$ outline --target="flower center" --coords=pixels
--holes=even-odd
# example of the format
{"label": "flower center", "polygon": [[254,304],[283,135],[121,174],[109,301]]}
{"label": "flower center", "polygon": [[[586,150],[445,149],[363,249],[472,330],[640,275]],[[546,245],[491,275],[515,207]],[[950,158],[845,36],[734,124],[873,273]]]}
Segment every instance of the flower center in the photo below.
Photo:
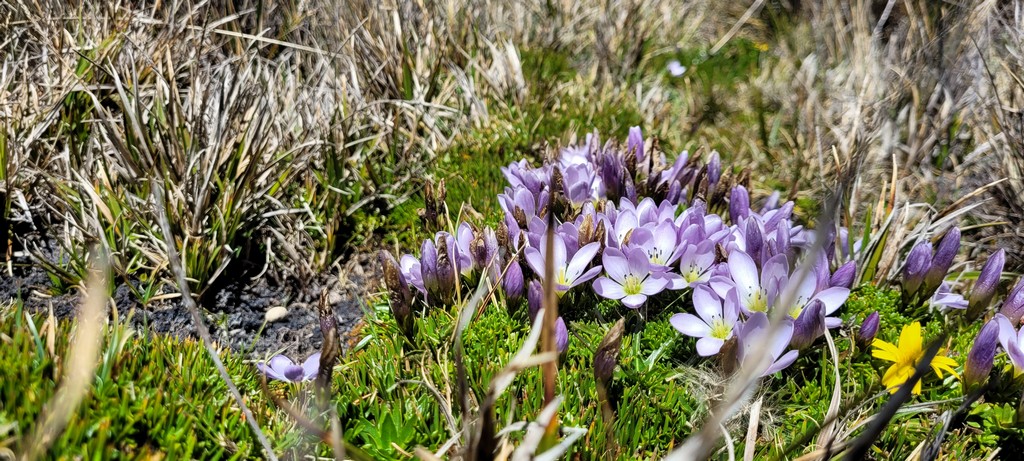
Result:
{"label": "flower center", "polygon": [[732,330],[732,326],[725,323],[724,319],[716,317],[712,322],[711,327],[711,336],[717,339],[723,340],[727,339]]}
{"label": "flower center", "polygon": [[642,280],[638,277],[631,274],[626,276],[623,285],[623,290],[626,295],[636,295],[641,294],[642,286]]}
{"label": "flower center", "polygon": [[558,269],[556,279],[556,283],[560,285],[569,285],[571,281],[567,280],[567,267],[562,267]]}
{"label": "flower center", "polygon": [[795,305],[789,310],[789,314],[791,318],[796,319],[799,317],[802,312],[803,308],[803,306],[799,305]]}
{"label": "flower center", "polygon": [[682,274],[684,279],[689,283],[692,283],[698,280],[701,276],[701,272],[698,266],[691,265],[689,267],[689,271]]}
{"label": "flower center", "polygon": [[767,298],[765,294],[761,290],[757,290],[750,295],[747,305],[749,310],[753,312],[767,312],[768,307],[767,302]]}

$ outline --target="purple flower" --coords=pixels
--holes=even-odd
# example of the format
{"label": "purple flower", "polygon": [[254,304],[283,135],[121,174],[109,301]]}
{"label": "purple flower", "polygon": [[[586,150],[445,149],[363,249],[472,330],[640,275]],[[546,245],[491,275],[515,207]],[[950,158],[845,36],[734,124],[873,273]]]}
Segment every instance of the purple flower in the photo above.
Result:
{"label": "purple flower", "polygon": [[702,283],[706,282],[711,278],[712,270],[715,265],[715,251],[713,242],[709,241],[704,241],[699,244],[693,245],[687,245],[684,249],[680,258],[680,272],[687,286],[692,286],[697,283]]}
{"label": "purple flower", "polygon": [[806,306],[794,321],[794,328],[790,344],[795,349],[800,350],[809,346],[820,336],[824,334],[825,328],[825,304],[816,298]]}
{"label": "purple flower", "polygon": [[880,316],[878,311],[874,311],[864,319],[857,333],[857,341],[866,347],[871,344],[877,333],[880,322]]}
{"label": "purple flower", "polygon": [[710,282],[715,290],[723,298],[731,287],[735,287],[741,309],[746,313],[767,312],[779,291],[779,284],[788,276],[788,263],[784,255],[779,255],[772,258],[764,264],[764,268],[759,273],[756,265],[749,255],[740,251],[733,251],[729,256],[727,267],[729,278],[712,278]]}
{"label": "purple flower", "polygon": [[[587,268],[600,248],[600,244],[596,242],[588,244],[581,248],[569,259],[565,242],[562,236],[556,233],[554,237],[554,246],[552,253],[554,268],[556,293],[560,296],[573,287],[590,280],[597,276],[601,271],[601,267]],[[539,250],[531,247],[526,249],[526,259],[532,270],[543,280],[545,272],[545,259],[548,253],[547,238],[542,238]]]}
{"label": "purple flower", "polygon": [[319,365],[321,353],[317,352],[308,357],[301,365],[297,365],[288,357],[281,355],[277,355],[273,357],[267,362],[260,362],[256,364],[257,368],[269,378],[281,381],[292,382],[300,382],[312,380],[317,376],[319,369]]}
{"label": "purple flower", "polygon": [[561,316],[556,318],[555,327],[555,339],[557,351],[561,354],[566,352],[568,348],[569,337],[566,324]]}
{"label": "purple flower", "polygon": [[408,284],[414,287],[420,292],[425,295],[427,292],[422,274],[420,260],[411,255],[406,254],[401,257],[399,261],[400,270],[403,276],[406,280]]}
{"label": "purple flower", "polygon": [[996,291],[1005,261],[1005,250],[1000,249],[988,259],[982,269],[975,283],[969,298],[968,317],[975,318],[981,314],[984,309],[988,307],[990,302]]}
{"label": "purple flower", "polygon": [[510,302],[517,302],[522,296],[524,291],[525,285],[524,275],[519,261],[512,261],[509,265],[501,281],[501,287]]}
{"label": "purple flower", "polygon": [[528,312],[531,322],[534,321],[537,314],[543,306],[543,298],[544,298],[542,285],[536,280],[532,280],[529,284],[527,290]]}
{"label": "purple flower", "polygon": [[786,368],[795,361],[798,356],[798,351],[792,350],[784,353],[791,340],[794,328],[791,320],[785,319],[779,327],[772,338],[768,339],[766,344],[765,336],[769,330],[769,321],[766,314],[762,312],[755,312],[745,321],[741,323],[737,330],[738,344],[738,357],[741,364],[750,358],[753,348],[767,346],[768,360],[767,365],[761,373],[761,376],[767,376]]}
{"label": "purple flower", "polygon": [[1008,318],[1013,325],[1019,324],[1024,314],[1024,279],[1021,279],[1014,287],[1007,296],[1002,305],[1000,313]]}
{"label": "purple flower", "polygon": [[993,319],[999,326],[999,341],[1009,358],[1015,369],[1017,374],[1024,373],[1024,328],[1018,330],[1011,324],[1010,320],[1001,314],[997,314]]}
{"label": "purple flower", "polygon": [[975,340],[968,354],[963,376],[964,385],[968,390],[984,383],[991,371],[999,342],[999,323],[994,318],[983,326]]}
{"label": "purple flower", "polygon": [[907,257],[902,274],[903,279],[902,284],[904,293],[908,296],[912,296],[918,292],[924,280],[924,277],[931,265],[932,255],[932,247],[929,241],[921,241],[913,247]]}
{"label": "purple flower", "polygon": [[943,310],[954,309],[966,309],[968,306],[968,302],[959,294],[952,293],[950,284],[946,282],[941,282],[931,299],[931,305]]}
{"label": "purple flower", "polygon": [[599,190],[603,189],[600,179],[593,170],[591,164],[580,164],[570,165],[564,168],[563,173],[563,192],[573,206],[577,208],[597,197]]}
{"label": "purple flower", "polygon": [[726,341],[733,337],[733,331],[738,319],[739,313],[738,303],[736,299],[735,290],[731,290],[724,301],[709,287],[702,285],[694,288],[693,295],[694,308],[699,317],[689,313],[679,313],[672,316],[669,321],[673,327],[681,333],[688,336],[699,338],[696,346],[699,356],[710,356],[718,354]]}
{"label": "purple flower", "polygon": [[737,185],[731,190],[730,194],[729,207],[730,219],[733,224],[738,223],[746,218],[751,213],[749,194],[745,187],[741,185]]}
{"label": "purple flower", "polygon": [[652,267],[646,254],[641,248],[626,248],[624,252],[609,247],[603,254],[603,265],[607,276],[599,277],[593,284],[593,288],[598,295],[609,299],[621,300],[626,307],[637,308],[647,301],[647,297],[659,293],[671,283],[657,272],[652,273]]}
{"label": "purple flower", "polygon": [[839,267],[831,276],[829,283],[830,286],[835,287],[847,288],[848,289],[852,287],[856,273],[856,266],[854,261],[848,261],[848,262]]}
{"label": "purple flower", "polygon": [[960,247],[961,234],[959,228],[953,227],[945,234],[936,247],[934,256],[932,257],[931,264],[925,275],[924,284],[926,293],[929,293],[940,286],[947,274]]}
{"label": "purple flower", "polygon": [[687,67],[683,65],[677,60],[672,60],[667,64],[667,69],[670,75],[674,77],[679,77],[683,75],[686,71]]}
{"label": "purple flower", "polygon": [[644,140],[640,126],[634,126],[629,129],[627,141],[627,155],[632,154],[634,155],[638,166],[645,160]]}
{"label": "purple flower", "polygon": [[671,221],[663,221],[652,229],[644,228],[637,228],[630,240],[630,246],[640,248],[644,250],[653,266],[667,270],[681,256],[680,252],[682,248],[678,245],[678,232]]}
{"label": "purple flower", "polygon": [[720,179],[722,170],[720,157],[717,151],[713,151],[709,159],[707,165],[707,176],[709,189],[714,189]]}
{"label": "purple flower", "polygon": [[472,261],[473,270],[482,271],[489,267],[497,254],[498,244],[496,234],[492,228],[488,227],[479,232],[475,232],[470,244],[470,254]]}
{"label": "purple flower", "polygon": [[425,239],[421,246],[420,261],[421,281],[424,290],[428,296],[437,296],[440,286],[440,282],[438,278],[438,256],[434,241],[430,239]]}

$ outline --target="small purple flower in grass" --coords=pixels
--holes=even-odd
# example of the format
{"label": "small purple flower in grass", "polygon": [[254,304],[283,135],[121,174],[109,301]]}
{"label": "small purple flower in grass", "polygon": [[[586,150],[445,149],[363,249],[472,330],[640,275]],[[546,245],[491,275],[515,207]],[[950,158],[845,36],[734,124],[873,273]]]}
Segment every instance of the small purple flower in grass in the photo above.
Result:
{"label": "small purple flower in grass", "polygon": [[772,338],[765,339],[770,327],[767,315],[762,312],[755,312],[737,328],[739,363],[749,360],[754,353],[754,348],[762,348],[767,347],[768,356],[766,362],[766,366],[760,376],[768,376],[785,368],[792,364],[799,355],[796,350],[785,351],[791,340],[794,329],[792,321],[788,319],[784,319]]}
{"label": "small purple flower in grass", "polygon": [[857,333],[857,340],[862,346],[866,347],[870,345],[874,339],[879,328],[880,320],[880,316],[878,311],[874,311],[864,319]]}
{"label": "small purple flower in grass", "polygon": [[942,282],[937,289],[931,299],[931,305],[942,310],[957,309],[965,309],[968,307],[968,303],[963,296],[952,292],[951,289],[950,284],[946,282]]}
{"label": "small purple flower in grass", "polygon": [[556,318],[555,327],[555,341],[557,350],[560,354],[566,352],[568,348],[569,337],[567,327],[562,317],[560,316]]}
{"label": "small purple flower in grass", "polygon": [[687,286],[691,286],[695,284],[707,282],[711,277],[715,263],[715,250],[713,242],[709,241],[705,241],[695,245],[687,245],[683,251],[680,260],[680,272]]}
{"label": "small purple flower in grass", "polygon": [[999,320],[993,319],[983,326],[969,351],[963,376],[964,386],[969,390],[984,383],[991,371],[999,342]]}
{"label": "small purple flower in grass", "polygon": [[751,212],[749,194],[745,187],[741,185],[737,185],[730,191],[729,210],[731,222],[735,224],[747,218]]}
{"label": "small purple flower in grass", "polygon": [[1011,290],[1004,301],[1000,310],[1000,313],[1008,318],[1013,325],[1018,325],[1024,315],[1024,279],[1021,279]]}
{"label": "small purple flower in grass", "polygon": [[856,273],[856,266],[854,261],[849,261],[838,268],[831,276],[829,283],[830,286],[850,289],[852,287]]}
{"label": "small purple flower in grass", "polygon": [[735,287],[738,299],[742,310],[748,313],[759,312],[767,312],[778,293],[779,285],[788,275],[788,263],[784,255],[778,255],[769,259],[765,264],[760,274],[756,265],[749,255],[740,251],[733,251],[729,256],[727,266],[729,278],[712,278],[710,282],[720,296],[725,296],[730,287]]}
{"label": "small purple flower in grass", "polygon": [[902,286],[904,293],[908,296],[912,296],[918,292],[924,280],[925,275],[931,266],[932,254],[932,245],[926,241],[921,241],[912,248],[907,257],[902,274]]}
{"label": "small purple flower in grass", "polygon": [[1000,279],[1003,267],[1005,263],[1005,250],[1000,249],[990,257],[981,270],[975,283],[968,301],[968,318],[975,318],[981,315],[984,309],[988,307],[991,300],[994,295]]}
{"label": "small purple flower in grass", "polygon": [[734,328],[740,315],[735,290],[731,290],[724,301],[707,285],[696,286],[693,292],[693,301],[695,310],[699,317],[689,313],[680,313],[673,315],[670,319],[671,325],[682,334],[693,337],[699,338],[696,345],[698,354],[705,357],[718,354],[725,342],[734,336]]}
{"label": "small purple flower in grass", "polygon": [[515,302],[522,298],[524,292],[525,284],[524,275],[519,261],[513,261],[508,266],[501,281],[501,286],[509,301]]}
{"label": "small purple flower in grass", "polygon": [[663,221],[652,229],[642,227],[635,229],[630,241],[630,246],[643,249],[647,254],[652,265],[666,270],[680,257],[681,249],[678,243],[678,232],[671,221]]}
{"label": "small purple flower in grass", "polygon": [[820,336],[824,334],[825,330],[825,305],[822,301],[815,299],[808,304],[797,317],[794,322],[794,329],[790,343],[793,348],[799,350],[803,349],[809,346]]}
{"label": "small purple flower in grass", "polygon": [[[596,242],[591,243],[581,248],[569,259],[565,242],[562,236],[556,233],[554,237],[554,246],[552,253],[554,268],[556,293],[560,296],[572,288],[596,277],[601,271],[601,267],[587,268],[600,248],[600,243]],[[545,259],[548,253],[546,236],[540,240],[539,250],[531,247],[526,249],[526,259],[532,270],[543,280],[545,272]]]}
{"label": "small purple flower in grass", "polygon": [[411,255],[406,254],[401,257],[399,261],[400,270],[405,278],[408,284],[416,288],[421,294],[426,294],[427,292],[421,269],[422,266],[420,260]]}
{"label": "small purple flower in grass", "polygon": [[1006,352],[1018,375],[1024,372],[1024,328],[1017,330],[1008,318],[998,313],[993,319],[999,326],[999,341],[1003,348]]}
{"label": "small purple flower in grass", "polygon": [[593,288],[598,295],[610,299],[621,300],[628,308],[638,308],[646,301],[648,297],[659,293],[669,286],[670,281],[662,277],[662,273],[656,271],[652,273],[652,268],[646,252],[639,248],[626,248],[624,252],[609,247],[603,254],[603,266],[607,276],[603,276],[594,281]]}
{"label": "small purple flower in grass", "polygon": [[533,279],[528,285],[527,291],[528,311],[529,316],[532,322],[542,307],[543,303],[543,288],[539,281]]}
{"label": "small purple flower in grass", "polygon": [[257,368],[269,378],[281,381],[292,382],[300,382],[312,380],[317,376],[318,372],[321,353],[317,352],[308,357],[301,365],[297,365],[289,358],[283,355],[277,355],[273,357],[267,362],[260,362],[256,364]]}
{"label": "small purple flower in grass", "polygon": [[947,232],[939,242],[937,246],[929,268],[926,272],[924,282],[925,292],[929,293],[940,286],[947,274],[959,250],[960,246],[961,234],[958,228],[954,227]]}

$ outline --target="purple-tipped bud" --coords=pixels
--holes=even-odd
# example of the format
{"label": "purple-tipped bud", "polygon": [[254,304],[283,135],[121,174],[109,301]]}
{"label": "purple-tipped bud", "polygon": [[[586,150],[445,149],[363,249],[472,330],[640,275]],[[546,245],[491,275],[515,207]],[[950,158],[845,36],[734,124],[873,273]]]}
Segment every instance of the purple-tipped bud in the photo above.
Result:
{"label": "purple-tipped bud", "polygon": [[834,287],[851,288],[853,284],[856,274],[856,266],[854,261],[849,261],[838,268],[832,275],[830,281],[830,286]]}
{"label": "purple-tipped bud", "polygon": [[805,307],[795,321],[793,333],[790,343],[792,348],[800,350],[809,346],[820,336],[825,332],[825,306],[821,301],[816,299]]}
{"label": "purple-tipped bud", "polygon": [[761,263],[762,250],[764,235],[758,224],[754,219],[746,220],[746,225],[744,235],[746,251],[758,265]]}
{"label": "purple-tipped bud", "polygon": [[707,177],[710,188],[713,188],[719,181],[721,177],[722,167],[720,157],[718,152],[713,152],[710,157],[707,166]]}
{"label": "purple-tipped bud", "polygon": [[862,346],[866,347],[872,343],[879,328],[880,318],[878,311],[874,311],[864,319],[857,333],[857,340]]}
{"label": "purple-tipped bud", "polygon": [[527,293],[528,311],[531,322],[534,321],[537,314],[542,307],[543,299],[543,288],[539,281],[533,279],[528,285]]}
{"label": "purple-tipped bud", "polygon": [[985,324],[976,338],[968,354],[963,377],[964,381],[965,391],[969,391],[983,384],[991,372],[999,341],[999,327],[996,321],[992,320]]}
{"label": "purple-tipped bud", "polygon": [[644,147],[644,142],[641,128],[638,126],[634,126],[629,129],[627,141],[627,154],[632,153],[635,157],[637,164],[641,163],[644,159],[645,154]]}
{"label": "purple-tipped bud", "polygon": [[924,280],[924,277],[931,265],[932,255],[932,247],[929,241],[922,241],[915,245],[908,255],[904,266],[902,275],[903,279],[902,284],[904,294],[908,296],[913,296],[919,291]]}
{"label": "purple-tipped bud", "polygon": [[935,249],[935,253],[932,259],[931,264],[925,276],[925,294],[929,295],[935,291],[945,278],[960,248],[961,233],[958,228],[952,227],[942,238]]}
{"label": "purple-tipped bud", "polygon": [[566,352],[568,348],[569,339],[567,327],[562,317],[560,316],[556,319],[555,326],[555,339],[557,351],[561,354]]}
{"label": "purple-tipped bud", "polygon": [[430,297],[438,296],[439,285],[437,269],[438,257],[437,251],[433,241],[429,239],[423,241],[421,248],[420,265],[424,287]]}
{"label": "purple-tipped bud", "polygon": [[1024,279],[1021,279],[1014,287],[1006,297],[1000,310],[1001,314],[1007,317],[1014,326],[1018,325],[1024,316]]}
{"label": "purple-tipped bud", "polygon": [[503,290],[507,297],[509,302],[515,302],[522,298],[525,287],[524,275],[519,261],[512,261],[504,275],[501,285]]}
{"label": "purple-tipped bud", "polygon": [[1005,250],[1000,249],[988,259],[982,269],[975,283],[970,296],[968,306],[968,318],[976,318],[981,315],[989,305],[996,291],[1005,261]]}
{"label": "purple-tipped bud", "polygon": [[731,222],[735,224],[749,216],[750,210],[750,203],[749,194],[745,187],[741,185],[737,185],[730,191],[729,209]]}

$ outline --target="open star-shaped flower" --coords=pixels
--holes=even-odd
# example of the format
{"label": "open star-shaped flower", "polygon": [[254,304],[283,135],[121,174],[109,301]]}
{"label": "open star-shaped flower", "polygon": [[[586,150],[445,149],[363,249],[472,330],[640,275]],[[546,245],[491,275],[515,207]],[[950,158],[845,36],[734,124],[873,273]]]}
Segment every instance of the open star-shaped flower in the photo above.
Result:
{"label": "open star-shaped flower", "polygon": [[[903,327],[897,345],[876,338],[872,344],[875,349],[872,354],[875,358],[893,362],[882,378],[882,383],[891,393],[895,393],[898,388],[909,380],[914,373],[917,364],[923,356],[921,326],[919,322],[914,322]],[[953,359],[940,355],[936,355],[931,362],[931,366],[936,375],[941,379],[943,370],[955,376],[958,376],[954,368],[957,364]],[[921,382],[919,379],[911,392],[916,395],[921,393]]]}

